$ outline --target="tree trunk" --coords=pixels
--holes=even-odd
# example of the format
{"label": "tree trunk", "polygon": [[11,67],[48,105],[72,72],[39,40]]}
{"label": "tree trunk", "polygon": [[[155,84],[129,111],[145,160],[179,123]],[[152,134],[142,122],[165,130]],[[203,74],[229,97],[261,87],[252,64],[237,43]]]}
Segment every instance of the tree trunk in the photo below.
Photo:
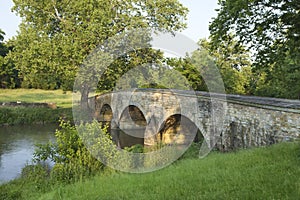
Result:
{"label": "tree trunk", "polygon": [[89,87],[87,85],[83,85],[82,87],[81,94],[81,98],[80,105],[82,110],[84,111],[88,111],[89,108],[88,103]]}

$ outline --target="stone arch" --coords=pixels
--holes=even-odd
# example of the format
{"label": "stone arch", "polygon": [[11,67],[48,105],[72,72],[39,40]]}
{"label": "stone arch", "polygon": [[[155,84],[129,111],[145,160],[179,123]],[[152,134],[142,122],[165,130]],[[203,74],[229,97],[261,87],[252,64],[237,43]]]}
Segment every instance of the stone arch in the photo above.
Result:
{"label": "stone arch", "polygon": [[194,122],[184,115],[180,114],[173,114],[167,118],[161,126],[157,135],[157,140],[163,143],[164,144],[172,144],[170,143],[182,144],[186,145],[192,142],[199,142],[199,143],[204,141],[204,137],[198,127]]}
{"label": "stone arch", "polygon": [[120,128],[125,129],[137,129],[141,127],[145,127],[147,123],[146,120],[146,119],[142,111],[137,106],[133,105],[130,105],[126,107],[121,114],[119,122],[120,126]]}
{"label": "stone arch", "polygon": [[[130,112],[127,110],[130,109],[130,111],[134,108],[138,109],[139,113],[141,113],[141,115],[143,115],[146,120],[147,124],[150,119],[149,115],[148,117],[149,110],[144,104],[139,102],[126,100],[120,100],[116,97],[115,97],[112,102],[112,107],[114,114],[114,118],[115,122],[119,124],[119,123],[123,117],[124,119],[124,115],[125,111],[126,113]],[[144,120],[143,118],[142,122]],[[120,97],[122,97],[121,95]],[[118,100],[120,101],[117,101]]]}
{"label": "stone arch", "polygon": [[102,122],[111,122],[112,118],[113,118],[113,114],[111,106],[108,104],[104,104],[101,109],[100,112],[99,121]]}
{"label": "stone arch", "polygon": [[106,103],[104,103],[101,108],[99,112],[98,122],[100,122],[102,123],[102,127],[107,126],[108,126],[108,131],[112,138],[112,140],[119,148],[120,146],[119,141],[117,135],[116,136],[116,131],[114,131],[114,125],[112,125],[113,113],[112,109],[110,105]]}
{"label": "stone arch", "polygon": [[142,111],[137,106],[133,105],[130,105],[125,108],[121,114],[119,121],[119,130],[118,137],[120,144],[121,148],[128,147],[138,144],[145,146],[144,145],[144,134],[147,123],[144,115]]}

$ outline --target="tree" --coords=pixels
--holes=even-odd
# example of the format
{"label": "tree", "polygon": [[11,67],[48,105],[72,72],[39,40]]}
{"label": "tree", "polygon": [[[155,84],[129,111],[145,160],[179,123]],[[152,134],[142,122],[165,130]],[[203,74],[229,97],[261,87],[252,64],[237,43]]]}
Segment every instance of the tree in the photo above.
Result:
{"label": "tree", "polygon": [[[116,59],[111,63],[103,73],[98,85],[98,90],[103,91],[108,91],[112,90],[115,86],[117,82],[124,74],[130,70],[146,64],[150,65],[155,63],[160,60],[163,60],[163,53],[150,48],[144,48],[146,49],[141,49],[134,51],[130,51]],[[138,78],[137,76],[141,75],[144,77],[142,74],[143,73],[133,72],[132,76],[135,75],[135,77],[131,77],[125,78],[128,83],[128,78],[132,80],[134,78],[136,82]],[[137,83],[136,84],[136,88],[137,87],[141,86]],[[122,68],[119,67],[122,66]]]}
{"label": "tree", "polygon": [[[300,46],[300,23],[300,0],[294,0],[289,1],[281,0],[228,0],[219,0],[220,9],[218,11],[218,16],[213,21],[210,26],[212,45],[213,48],[217,48],[222,41],[227,40],[230,34],[235,34],[235,38],[238,43],[248,47],[253,54],[254,61],[253,66],[253,71],[258,79],[254,82],[271,86],[266,91],[270,89],[274,92],[266,93],[271,96],[282,97],[296,97],[300,91],[299,87],[294,86],[300,84],[299,78],[295,78],[293,74],[299,74],[299,62],[300,58],[298,50]],[[293,90],[289,92],[291,94],[283,94],[280,90],[293,86]],[[261,88],[261,85],[254,85],[258,88]]]}
{"label": "tree", "polygon": [[5,43],[3,42],[5,33],[0,29],[0,75],[0,87],[3,88],[12,88],[19,87],[20,85],[20,81],[18,78],[18,72],[15,68],[14,64],[11,59],[8,58],[7,55],[12,48],[12,46],[7,42]]}
{"label": "tree", "polygon": [[[169,59],[168,63],[181,73],[184,77],[185,76],[194,90],[207,91],[217,87],[224,83],[226,93],[237,94],[250,94],[250,83],[252,78],[250,65],[249,54],[245,49],[245,48],[239,45],[233,40],[224,41],[219,45],[217,49],[212,49],[209,41],[203,39],[199,41],[199,48],[193,52],[191,56],[188,56],[183,59]],[[221,78],[217,78],[217,74],[221,74]],[[222,78],[223,83],[219,82]],[[212,88],[208,88],[208,83],[209,85]]]}
{"label": "tree", "polygon": [[3,42],[5,33],[0,29],[0,56],[4,57],[8,53],[8,49],[7,48]]}
{"label": "tree", "polygon": [[250,54],[245,48],[245,47],[240,44],[235,40],[233,35],[228,35],[227,40],[223,40],[218,46],[217,48],[212,47],[212,42],[205,40],[200,40],[199,43],[203,50],[209,52],[209,54],[213,59],[222,76],[226,92],[232,94],[251,94],[252,92],[251,84],[253,77],[251,71],[251,67]]}
{"label": "tree", "polygon": [[179,72],[186,78],[189,83],[189,84],[193,90],[202,91],[207,91],[207,88],[201,74],[192,62],[190,58],[188,57],[184,58],[178,58],[180,59],[175,58],[171,58],[167,60],[168,65],[172,66],[173,68]]}
{"label": "tree", "polygon": [[[14,10],[22,17],[23,21],[20,27],[20,32],[15,41],[15,47],[12,56],[25,81],[29,84],[28,87],[43,87],[54,88],[61,87],[65,89],[70,89],[76,73],[86,57],[100,44],[109,38],[125,31],[137,28],[153,28],[157,30],[171,32],[183,29],[186,25],[183,21],[185,20],[187,12],[186,8],[176,0],[151,0],[147,1],[135,0],[114,0],[110,1],[104,0],[94,0],[88,1],[84,0],[72,1],[63,0],[59,1],[55,0],[48,0],[43,2],[31,0],[14,0],[15,5]],[[89,88],[83,85],[82,95],[87,96]],[[36,81],[42,83],[35,86]],[[122,70],[122,66],[118,66]]]}

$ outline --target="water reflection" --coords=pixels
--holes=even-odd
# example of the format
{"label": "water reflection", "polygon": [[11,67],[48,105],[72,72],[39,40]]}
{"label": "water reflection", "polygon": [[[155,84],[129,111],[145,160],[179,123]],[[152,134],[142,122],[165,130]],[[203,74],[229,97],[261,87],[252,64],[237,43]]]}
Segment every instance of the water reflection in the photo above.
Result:
{"label": "water reflection", "polygon": [[54,133],[57,126],[55,125],[33,125],[29,126],[20,126],[4,127],[0,127],[0,184],[13,179],[20,175],[22,169],[27,163],[31,163],[32,157],[34,150],[34,145],[37,143],[45,143],[50,140],[54,141]]}
{"label": "water reflection", "polygon": [[[113,129],[111,129],[110,132],[112,136],[112,139],[117,146],[121,148],[130,147],[137,144],[144,146],[144,140],[143,135],[144,137],[145,128],[137,129],[126,130],[122,130],[117,128]],[[134,137],[135,136],[137,137]]]}

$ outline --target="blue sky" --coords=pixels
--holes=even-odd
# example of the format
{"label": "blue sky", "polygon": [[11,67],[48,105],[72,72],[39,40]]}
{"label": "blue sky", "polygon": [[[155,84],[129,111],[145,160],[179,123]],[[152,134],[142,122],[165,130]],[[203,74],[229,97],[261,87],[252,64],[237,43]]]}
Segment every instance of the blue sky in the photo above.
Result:
{"label": "blue sky", "polygon": [[[183,34],[197,42],[201,38],[207,38],[209,35],[208,26],[210,21],[212,17],[216,17],[217,13],[214,11],[217,7],[217,0],[179,0],[182,4],[189,8],[190,12],[188,16],[188,28],[182,32]],[[15,14],[11,12],[11,8],[13,4],[12,0],[2,0],[0,7],[0,28],[6,33],[5,40],[10,38],[15,35],[18,29],[18,26],[21,20]]]}

